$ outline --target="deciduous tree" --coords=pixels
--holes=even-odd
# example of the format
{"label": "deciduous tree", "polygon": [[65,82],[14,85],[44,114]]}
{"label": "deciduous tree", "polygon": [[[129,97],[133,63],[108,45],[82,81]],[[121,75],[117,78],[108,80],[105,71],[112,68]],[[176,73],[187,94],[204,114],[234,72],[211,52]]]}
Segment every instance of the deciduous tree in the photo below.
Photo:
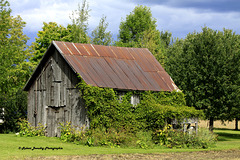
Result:
{"label": "deciduous tree", "polygon": [[105,45],[107,46],[111,44],[112,40],[112,35],[110,31],[108,33],[106,30],[108,26],[108,23],[106,21],[106,16],[103,16],[100,20],[99,25],[93,30],[92,35],[92,43],[95,44],[101,45]]}
{"label": "deciduous tree", "polygon": [[210,120],[210,129],[213,128],[214,119],[226,119],[231,111],[232,108],[239,106],[239,99],[237,99],[239,91],[240,55],[239,51],[240,43],[238,36],[230,30],[224,29],[224,31],[216,31],[206,27],[205,26],[199,34],[195,32],[187,35],[186,40],[177,40],[168,50],[167,55],[166,68],[177,85],[185,93],[187,102],[188,105],[204,110],[207,118]]}
{"label": "deciduous tree", "polygon": [[148,48],[153,54],[160,62],[163,66],[164,60],[164,56],[163,52],[164,52],[166,47],[169,45],[168,38],[171,37],[171,34],[167,32],[161,32],[157,30],[156,19],[152,17],[151,9],[145,6],[138,6],[128,15],[127,15],[125,20],[121,22],[120,27],[118,38],[118,42],[116,42],[116,46],[135,47],[144,48]]}
{"label": "deciduous tree", "polygon": [[33,57],[30,59],[35,65],[38,64],[41,59],[43,55],[46,51],[52,41],[56,40],[57,41],[71,41],[72,39],[70,27],[65,28],[64,26],[60,25],[59,25],[55,22],[48,22],[50,23],[43,22],[43,24],[42,31],[38,31],[37,36],[39,37],[35,38],[35,42],[33,42],[31,48],[33,53]]}
{"label": "deciduous tree", "polygon": [[[9,2],[5,0],[1,0],[0,3],[0,64],[0,104],[1,102],[0,108],[4,107],[5,112],[4,116],[5,120],[4,126],[5,130],[16,130],[16,120],[21,117],[25,117],[27,113],[23,113],[26,111],[26,103],[24,95],[21,90],[24,85],[30,74],[31,68],[31,63],[27,61],[30,56],[26,43],[29,38],[23,33],[23,27],[25,27],[25,23],[19,15],[15,17],[11,16],[11,11]],[[21,101],[17,102],[17,98],[22,95]]]}
{"label": "deciduous tree", "polygon": [[90,16],[89,13],[91,11],[87,2],[85,1],[87,0],[83,0],[82,5],[78,4],[78,9],[72,12],[72,16],[70,16],[71,22],[72,20],[71,28],[72,42],[77,43],[88,43],[90,42],[90,38],[87,33],[88,27],[88,21]]}
{"label": "deciduous tree", "polygon": [[90,10],[87,2],[84,0],[81,6],[79,3],[77,10],[73,11],[71,16],[70,17],[72,24],[68,24],[67,27],[60,25],[55,22],[43,23],[42,31],[38,31],[37,37],[33,43],[31,47],[33,55],[33,57],[29,60],[32,62],[36,65],[37,65],[46,51],[52,41],[61,41],[79,43],[88,43],[90,42],[90,38],[87,33],[88,25],[89,14]]}

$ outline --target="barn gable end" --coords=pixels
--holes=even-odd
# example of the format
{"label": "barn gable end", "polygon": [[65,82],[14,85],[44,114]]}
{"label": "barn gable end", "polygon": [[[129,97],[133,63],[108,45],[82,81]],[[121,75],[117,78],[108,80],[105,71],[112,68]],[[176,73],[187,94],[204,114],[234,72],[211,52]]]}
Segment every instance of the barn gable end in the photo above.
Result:
{"label": "barn gable end", "polygon": [[67,63],[58,51],[57,49],[51,48],[48,57],[44,62],[39,64],[38,68],[41,68],[41,70],[32,81],[31,85],[28,89],[28,120],[32,125],[36,126],[40,123],[46,126],[47,136],[60,136],[59,123],[64,123],[69,122],[80,127],[84,126],[88,127],[89,123],[88,121],[86,109],[82,100],[80,96],[80,93],[76,87],[75,87],[79,81],[76,74]]}
{"label": "barn gable end", "polygon": [[53,41],[48,49],[31,77],[23,89],[28,92],[28,120],[31,124],[36,126],[41,123],[47,126],[47,136],[60,136],[59,122],[70,122],[74,125],[80,127],[84,126],[89,127],[89,121],[87,115],[87,111],[83,101],[77,88],[75,88],[79,81],[78,74],[86,83],[94,86],[111,88],[119,90],[133,90],[170,91],[178,89],[170,77],[150,52],[144,48],[131,48],[83,44],[66,42]]}

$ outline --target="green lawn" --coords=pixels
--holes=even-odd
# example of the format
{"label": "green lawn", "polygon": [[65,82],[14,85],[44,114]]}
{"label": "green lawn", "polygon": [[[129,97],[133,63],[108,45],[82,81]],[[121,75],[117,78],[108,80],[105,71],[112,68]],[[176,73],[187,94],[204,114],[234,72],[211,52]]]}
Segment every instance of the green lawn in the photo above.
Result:
{"label": "green lawn", "polygon": [[[0,134],[0,144],[1,148],[0,153],[0,159],[20,159],[26,157],[44,156],[63,155],[75,155],[98,154],[109,154],[132,153],[152,153],[175,152],[197,151],[208,150],[213,150],[236,149],[240,149],[240,131],[226,130],[217,129],[213,132],[219,134],[218,141],[216,147],[207,149],[171,149],[162,147],[151,149],[142,149],[120,148],[115,148],[95,147],[91,147],[80,145],[73,144],[69,143],[62,143],[59,139],[51,137],[18,137],[13,134]],[[28,149],[24,150],[20,150],[19,147],[62,147],[63,149],[56,150],[52,150],[48,149],[44,150],[37,149],[33,150]]]}

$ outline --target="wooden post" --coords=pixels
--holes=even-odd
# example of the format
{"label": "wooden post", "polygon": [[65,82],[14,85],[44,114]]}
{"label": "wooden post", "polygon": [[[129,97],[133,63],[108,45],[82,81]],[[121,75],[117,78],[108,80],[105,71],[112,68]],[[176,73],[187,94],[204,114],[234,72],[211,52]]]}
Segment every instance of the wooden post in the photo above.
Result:
{"label": "wooden post", "polygon": [[197,135],[198,132],[198,117],[195,122],[195,131]]}
{"label": "wooden post", "polygon": [[235,121],[235,130],[238,130],[238,120],[240,119],[236,118]]}
{"label": "wooden post", "polygon": [[213,130],[214,126],[213,128],[214,124],[214,118],[212,117],[210,117],[209,124],[209,130],[212,131],[213,131]]}

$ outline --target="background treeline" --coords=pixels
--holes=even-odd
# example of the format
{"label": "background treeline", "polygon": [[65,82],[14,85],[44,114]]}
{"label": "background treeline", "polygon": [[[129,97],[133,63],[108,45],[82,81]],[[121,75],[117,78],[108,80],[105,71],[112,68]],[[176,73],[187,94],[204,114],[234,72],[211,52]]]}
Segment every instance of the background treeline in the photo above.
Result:
{"label": "background treeline", "polygon": [[90,12],[88,3],[84,0],[70,16],[71,22],[66,27],[55,22],[43,23],[42,30],[38,32],[34,42],[29,46],[27,46],[28,37],[22,32],[26,24],[19,16],[15,17],[11,16],[11,11],[10,4],[5,0],[1,0],[0,27],[0,108],[1,115],[4,107],[4,118],[5,122],[1,127],[2,132],[16,131],[17,119],[26,117],[27,99],[26,93],[21,90],[50,44],[52,40],[80,43],[88,43],[104,45],[111,45],[129,47],[141,47],[148,48],[171,76],[176,84],[183,92],[186,96],[186,104],[200,110],[203,110],[206,119],[210,120],[210,129],[213,128],[213,123],[215,119],[226,120],[231,120],[236,119],[236,124],[240,115],[240,36],[227,28],[222,31],[218,31],[207,27],[203,27],[201,32],[196,32],[190,33],[183,39],[173,39],[171,33],[167,31],[158,31],[156,23],[156,19],[152,16],[150,8],[143,6],[136,6],[132,12],[120,23],[117,40],[113,41],[112,34],[107,29],[108,26],[107,17],[103,15],[97,27],[90,33],[88,31],[88,23]]}

